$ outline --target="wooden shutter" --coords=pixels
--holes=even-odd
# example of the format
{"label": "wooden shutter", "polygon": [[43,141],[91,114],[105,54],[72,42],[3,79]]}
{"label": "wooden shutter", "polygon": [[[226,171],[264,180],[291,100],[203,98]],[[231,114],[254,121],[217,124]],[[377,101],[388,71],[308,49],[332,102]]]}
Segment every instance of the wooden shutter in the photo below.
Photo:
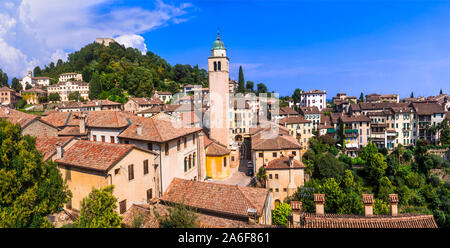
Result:
{"label": "wooden shutter", "polygon": [[144,160],[143,163],[143,167],[144,175],[148,174],[149,172],[148,164],[148,160]]}
{"label": "wooden shutter", "polygon": [[120,214],[122,214],[126,212],[126,200],[124,200],[119,203],[120,209]]}
{"label": "wooden shutter", "polygon": [[153,197],[152,193],[152,189],[148,189],[147,192],[147,200],[151,200]]}
{"label": "wooden shutter", "polygon": [[132,164],[128,166],[128,168],[129,180],[133,180],[134,178],[134,167],[133,169],[134,165]]}

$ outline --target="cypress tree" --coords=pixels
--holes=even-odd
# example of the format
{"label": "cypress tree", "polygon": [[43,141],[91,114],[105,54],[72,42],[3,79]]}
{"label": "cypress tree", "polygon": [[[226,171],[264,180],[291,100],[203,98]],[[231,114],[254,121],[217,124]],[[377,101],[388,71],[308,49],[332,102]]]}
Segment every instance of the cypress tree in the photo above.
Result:
{"label": "cypress tree", "polygon": [[242,66],[240,66],[239,71],[238,89],[238,92],[241,93],[245,93],[245,83],[243,71]]}

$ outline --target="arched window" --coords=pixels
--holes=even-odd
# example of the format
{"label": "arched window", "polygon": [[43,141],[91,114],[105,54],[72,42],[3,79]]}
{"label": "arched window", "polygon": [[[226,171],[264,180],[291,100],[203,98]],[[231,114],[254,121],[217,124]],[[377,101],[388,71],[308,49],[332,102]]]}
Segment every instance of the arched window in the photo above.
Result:
{"label": "arched window", "polygon": [[192,155],[189,155],[189,169],[191,169],[192,165]]}
{"label": "arched window", "polygon": [[217,71],[217,63],[218,62],[214,61],[214,71]]}
{"label": "arched window", "polygon": [[193,167],[196,167],[196,154],[194,151],[193,156]]}
{"label": "arched window", "polygon": [[278,200],[275,200],[275,208],[277,208],[280,204],[281,203],[280,200],[276,199]]}
{"label": "arched window", "polygon": [[184,170],[186,173],[187,169],[187,157],[185,157],[184,160]]}
{"label": "arched window", "polygon": [[221,71],[221,62],[219,60],[218,65],[218,71]]}

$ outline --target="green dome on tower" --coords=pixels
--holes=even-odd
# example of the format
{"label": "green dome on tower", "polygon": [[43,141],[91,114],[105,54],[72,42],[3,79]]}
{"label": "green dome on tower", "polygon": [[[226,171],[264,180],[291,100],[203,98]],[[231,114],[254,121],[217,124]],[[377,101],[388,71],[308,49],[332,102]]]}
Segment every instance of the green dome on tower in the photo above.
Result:
{"label": "green dome on tower", "polygon": [[212,51],[213,50],[225,49],[224,43],[221,41],[220,36],[218,31],[218,33],[217,38],[213,45]]}

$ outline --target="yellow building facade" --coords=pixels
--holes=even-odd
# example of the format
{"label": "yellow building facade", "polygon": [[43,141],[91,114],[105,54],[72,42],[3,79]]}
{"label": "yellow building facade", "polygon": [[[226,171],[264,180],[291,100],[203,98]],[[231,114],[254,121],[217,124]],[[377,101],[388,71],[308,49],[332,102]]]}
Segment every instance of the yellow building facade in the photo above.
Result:
{"label": "yellow building facade", "polygon": [[231,174],[230,155],[231,151],[221,144],[215,141],[211,140],[205,137],[205,141],[206,163],[206,177],[213,179],[223,179],[229,177]]}

